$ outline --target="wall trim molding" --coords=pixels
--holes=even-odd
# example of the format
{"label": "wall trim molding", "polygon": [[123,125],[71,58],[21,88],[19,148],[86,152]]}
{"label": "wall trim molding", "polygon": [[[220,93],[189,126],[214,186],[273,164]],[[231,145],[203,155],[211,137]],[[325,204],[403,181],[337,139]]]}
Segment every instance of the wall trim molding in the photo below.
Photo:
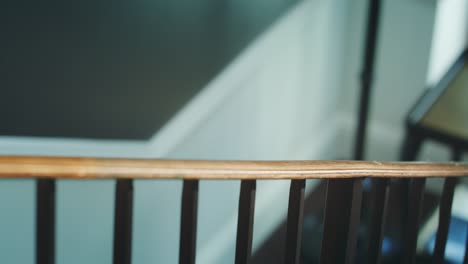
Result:
{"label": "wall trim molding", "polygon": [[[289,181],[271,180],[257,187],[257,191],[255,213],[253,243],[252,252],[259,248],[275,229],[280,225],[287,215],[287,207],[281,208],[277,205],[284,203],[284,197],[288,197],[289,193]],[[236,236],[237,222],[237,212],[212,236],[209,242],[197,251],[197,263],[208,263],[206,264],[224,263],[227,256],[234,252]],[[310,159],[333,159],[337,145],[336,141],[339,125],[336,118],[332,118],[326,125],[322,127],[321,133],[308,142],[304,142],[298,149],[291,149],[290,154],[291,159],[304,159],[304,157],[310,157]],[[306,184],[306,194],[310,193],[318,184],[320,180],[308,180]],[[255,226],[255,222],[260,218],[263,226]],[[259,192],[259,187],[266,191]]]}

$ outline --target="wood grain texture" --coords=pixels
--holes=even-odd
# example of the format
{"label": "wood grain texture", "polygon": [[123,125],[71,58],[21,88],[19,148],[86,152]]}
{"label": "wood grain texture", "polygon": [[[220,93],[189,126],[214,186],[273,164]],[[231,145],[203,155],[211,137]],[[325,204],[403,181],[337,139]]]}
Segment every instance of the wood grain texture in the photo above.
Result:
{"label": "wood grain texture", "polygon": [[413,162],[409,163],[391,162],[353,161],[219,161],[183,160],[116,159],[88,158],[53,157],[0,156],[0,178],[53,178],[76,179],[120,179],[124,178],[131,179],[308,179],[339,178],[374,177],[398,177],[402,178],[421,177],[435,177],[468,176],[468,163],[429,163]]}

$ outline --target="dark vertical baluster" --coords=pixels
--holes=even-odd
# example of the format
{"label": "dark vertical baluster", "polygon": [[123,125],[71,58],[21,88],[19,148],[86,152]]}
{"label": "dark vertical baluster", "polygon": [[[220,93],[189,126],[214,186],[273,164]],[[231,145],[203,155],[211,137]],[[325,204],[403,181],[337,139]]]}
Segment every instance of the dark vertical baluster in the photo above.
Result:
{"label": "dark vertical baluster", "polygon": [[238,264],[244,263],[244,264],[248,263],[251,253],[253,231],[254,215],[255,202],[256,180],[242,180],[241,183],[240,195],[239,199],[238,220],[237,231],[236,250],[235,263]]}
{"label": "dark vertical baluster", "polygon": [[355,262],[355,254],[357,250],[358,230],[359,232],[360,219],[362,203],[362,187],[363,189],[362,179],[354,179],[353,186],[353,190],[351,204],[351,213],[349,222],[349,226],[346,256],[346,263],[351,264]]}
{"label": "dark vertical baluster", "polygon": [[424,178],[411,179],[410,196],[408,202],[407,222],[405,226],[406,230],[404,230],[403,235],[403,259],[402,263],[414,263],[416,251],[417,241],[419,230],[419,224],[422,206],[423,201],[424,189],[426,179]]}
{"label": "dark vertical baluster", "polygon": [[462,263],[467,264],[468,264],[468,230],[467,233],[465,245],[465,253],[464,262]]}
{"label": "dark vertical baluster", "polygon": [[55,180],[51,179],[38,179],[36,185],[36,264],[51,264],[55,263],[55,192]]}
{"label": "dark vertical baluster", "polygon": [[454,192],[455,187],[457,182],[457,178],[446,178],[444,185],[442,195],[440,202],[439,219],[439,224],[436,236],[436,239],[434,251],[434,263],[443,263],[444,261],[445,249],[448,236],[451,214],[452,204]]}
{"label": "dark vertical baluster", "polygon": [[198,198],[198,190],[199,180],[184,180],[183,187],[182,198],[181,221],[180,239],[179,260],[179,264],[194,264],[196,255],[196,240],[197,220]]}
{"label": "dark vertical baluster", "polygon": [[362,196],[362,179],[330,179],[328,181],[323,235],[321,252],[320,263],[324,264],[339,263],[354,263],[357,239],[357,233],[359,225]]}
{"label": "dark vertical baluster", "polygon": [[288,214],[287,223],[286,246],[285,257],[284,263],[289,264],[298,264],[300,260],[300,254],[302,238],[303,217],[305,184],[305,180],[291,180],[290,190],[289,197]]}
{"label": "dark vertical baluster", "polygon": [[389,194],[389,179],[373,179],[374,186],[373,186],[371,198],[372,204],[371,216],[370,223],[370,232],[368,242],[368,256],[367,263],[371,264],[375,264],[380,263],[382,241],[384,233],[385,221],[386,217],[388,200]]}
{"label": "dark vertical baluster", "polygon": [[[401,149],[400,160],[405,161],[415,161],[422,146],[424,136],[411,125],[407,123],[406,134],[405,139]],[[405,243],[405,233],[408,228],[406,225],[408,224],[408,216],[410,200],[410,186],[411,180],[407,178],[402,178],[404,179],[399,180],[400,211],[400,226],[401,224],[399,240],[402,245]]]}
{"label": "dark vertical baluster", "polygon": [[[446,199],[451,201],[447,202],[449,207],[451,208],[447,208],[447,209],[449,216],[448,224],[447,229],[447,233],[450,226],[450,220],[452,208],[453,199],[453,195],[455,188],[458,182],[458,179],[450,179],[450,178],[445,180],[444,189],[442,196],[442,199],[444,199],[445,188],[449,188],[447,196],[450,196]],[[452,149],[452,160],[455,161],[460,161],[462,158],[462,154],[463,154],[461,149],[457,147],[456,147]],[[465,257],[464,264],[468,264],[468,230],[467,232],[466,242]],[[444,245],[443,246],[443,250],[442,255],[445,255],[445,245],[447,242],[447,234],[441,234],[441,236],[445,236],[445,241],[443,241]],[[436,243],[434,251],[434,255],[435,255],[437,249],[437,241],[436,239]],[[441,216],[439,213],[439,229],[440,229]],[[450,186],[446,187],[448,184],[449,179],[451,181]],[[438,238],[439,234],[439,230],[438,229],[437,231],[437,240]],[[439,210],[442,210],[442,200],[440,205],[441,209]],[[444,256],[442,256],[442,260],[443,259]],[[438,257],[434,256],[434,258]],[[438,263],[442,263],[442,261],[441,262]]]}
{"label": "dark vertical baluster", "polygon": [[[400,199],[400,232],[399,236],[400,244],[403,245],[405,244],[405,233],[408,229],[407,225],[409,221],[408,222],[408,217],[409,217],[408,213],[410,209],[409,205],[410,203],[410,195],[411,183],[411,179],[407,178],[403,178],[403,179],[398,180],[399,184],[399,190],[398,188]],[[403,249],[400,256],[400,258],[403,258]]]}
{"label": "dark vertical baluster", "polygon": [[132,180],[126,179],[122,179],[116,181],[115,204],[114,233],[113,264],[127,264],[131,263],[132,237],[132,226],[133,204],[133,184]]}

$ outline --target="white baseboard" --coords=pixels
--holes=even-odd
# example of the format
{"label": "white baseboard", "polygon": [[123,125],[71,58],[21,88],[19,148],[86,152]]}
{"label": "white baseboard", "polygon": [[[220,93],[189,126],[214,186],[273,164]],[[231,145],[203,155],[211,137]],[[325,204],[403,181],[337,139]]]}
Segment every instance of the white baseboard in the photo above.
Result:
{"label": "white baseboard", "polygon": [[[404,138],[404,125],[403,121],[398,125],[388,123],[383,120],[369,120],[368,124],[366,142],[366,159],[385,161],[395,161],[399,160],[399,154]],[[341,113],[338,115],[339,137],[339,158],[351,159],[356,125],[356,116],[352,113]],[[418,160],[427,161],[447,161],[449,157],[448,149],[443,145],[432,141],[428,141],[423,144],[420,154],[418,156]]]}

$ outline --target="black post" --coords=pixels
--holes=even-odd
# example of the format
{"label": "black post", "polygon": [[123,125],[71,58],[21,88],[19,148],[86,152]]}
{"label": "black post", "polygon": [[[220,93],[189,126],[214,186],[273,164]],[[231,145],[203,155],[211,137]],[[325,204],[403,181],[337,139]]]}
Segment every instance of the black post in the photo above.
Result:
{"label": "black post", "polygon": [[303,223],[304,205],[304,198],[306,179],[301,179],[299,180],[291,180],[289,199],[288,210],[287,224],[286,235],[286,246],[284,262],[286,264],[297,264],[301,263],[300,255],[301,249]]}
{"label": "black post", "polygon": [[244,264],[248,263],[250,258],[251,254],[253,231],[254,217],[255,204],[256,180],[242,180],[241,184],[239,202],[238,215],[237,236],[236,243],[235,264]]}
{"label": "black post", "polygon": [[415,262],[417,239],[419,231],[420,218],[422,210],[423,202],[424,190],[426,178],[412,178],[411,181],[410,190],[407,209],[408,209],[407,214],[406,212],[407,218],[405,224],[402,231],[403,254],[402,258],[399,263],[411,264]]}
{"label": "black post", "polygon": [[357,241],[357,235],[360,219],[360,215],[362,196],[362,179],[359,178],[355,179],[328,179],[323,232],[320,261],[321,264],[333,264],[338,263],[349,264],[353,264],[355,260],[355,256]]}
{"label": "black post", "polygon": [[445,253],[450,223],[452,207],[454,192],[458,179],[459,178],[454,177],[450,178],[446,178],[443,189],[442,196],[440,200],[439,221],[439,225],[437,230],[433,258],[434,264],[440,264],[444,263]]}
{"label": "black post", "polygon": [[358,119],[354,152],[354,160],[360,160],[364,159],[364,155],[366,131],[367,121],[368,117],[369,101],[374,69],[374,65],[378,34],[381,0],[369,0],[367,27],[366,41],[364,53],[363,68],[361,79],[361,91],[359,108]]}
{"label": "black post", "polygon": [[113,264],[131,264],[132,239],[132,230],[133,208],[133,181],[129,179],[120,179],[116,181],[115,196],[114,234],[113,259]]}
{"label": "black post", "polygon": [[367,250],[367,264],[377,264],[381,262],[381,255],[382,243],[384,235],[384,230],[386,222],[387,208],[388,201],[389,197],[389,189],[390,179],[384,178],[373,179],[373,185],[371,196],[371,205],[372,203],[371,216],[369,226],[369,232]]}
{"label": "black post", "polygon": [[198,204],[198,200],[199,180],[184,180],[182,194],[181,220],[180,229],[180,236],[179,259],[179,264],[195,264],[196,256],[196,240],[197,226]]}
{"label": "black post", "polygon": [[55,180],[51,179],[38,179],[36,185],[36,250],[35,254],[36,260],[36,264],[54,264],[55,262],[55,195],[56,191]]}

